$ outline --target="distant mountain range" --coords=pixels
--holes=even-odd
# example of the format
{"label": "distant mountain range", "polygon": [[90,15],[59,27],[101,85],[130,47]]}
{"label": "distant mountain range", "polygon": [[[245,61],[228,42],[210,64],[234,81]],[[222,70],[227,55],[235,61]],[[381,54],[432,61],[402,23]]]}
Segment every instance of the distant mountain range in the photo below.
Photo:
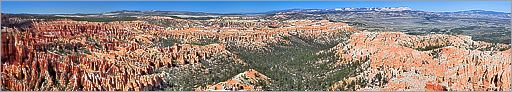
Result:
{"label": "distant mountain range", "polygon": [[[127,10],[115,11],[103,13],[93,14],[52,14],[55,15],[99,15],[97,14],[106,15],[128,15],[126,16],[133,15],[235,15],[266,14],[271,14],[289,12],[313,13],[314,12],[389,12],[410,11],[418,11],[412,9],[408,7],[385,7],[381,8],[345,8],[323,9],[294,9],[278,10],[265,12],[253,13],[212,13],[202,12],[180,11],[163,11],[155,10],[147,11]],[[461,13],[468,14],[511,14],[509,13],[492,11],[480,10],[466,10],[468,11],[447,12],[439,12],[442,13],[454,13],[463,14]],[[424,11],[427,12],[429,11]]]}
{"label": "distant mountain range", "polygon": [[[126,17],[149,16],[174,16],[179,15],[202,16],[208,17],[215,16],[238,16],[245,15],[243,16],[252,15],[258,16],[263,15],[288,14],[336,14],[357,13],[361,13],[376,12],[383,13],[390,12],[388,13],[398,12],[401,14],[407,14],[418,15],[422,16],[426,14],[428,15],[432,14],[434,16],[466,16],[466,14],[472,14],[478,17],[482,17],[493,16],[497,15],[500,17],[509,17],[510,13],[492,11],[480,10],[474,10],[451,12],[435,12],[414,10],[408,7],[384,7],[382,8],[345,8],[323,9],[293,9],[270,11],[266,12],[254,13],[213,13],[201,12],[179,11],[161,11],[155,10],[149,11],[145,11],[125,10],[108,12],[104,13],[90,14],[43,14],[45,15],[65,17],[109,17],[107,16],[114,17]],[[33,14],[28,14],[31,15]],[[35,14],[38,15],[40,14]]]}
{"label": "distant mountain range", "polygon": [[492,11],[480,10],[470,10],[466,11],[464,11],[450,12],[447,13],[452,13],[467,14],[509,14],[511,13],[499,12]]}

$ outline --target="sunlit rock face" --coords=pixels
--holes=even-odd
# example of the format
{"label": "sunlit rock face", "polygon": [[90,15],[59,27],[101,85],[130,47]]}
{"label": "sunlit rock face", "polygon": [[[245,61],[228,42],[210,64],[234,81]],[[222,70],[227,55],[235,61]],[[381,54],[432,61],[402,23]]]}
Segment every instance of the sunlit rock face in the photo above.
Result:
{"label": "sunlit rock face", "polygon": [[164,72],[156,72],[157,69],[164,67],[178,67],[188,65],[201,65],[200,61],[208,62],[208,59],[220,56],[235,58],[229,51],[225,50],[225,46],[221,44],[213,44],[202,46],[183,44],[177,44],[166,47],[160,47],[150,46],[154,37],[149,34],[135,34],[141,31],[157,30],[158,27],[136,21],[132,22],[112,22],[108,23],[86,22],[82,22],[63,20],[61,21],[38,22],[31,25],[34,27],[23,29],[3,29],[2,32],[2,85],[6,90],[21,91],[54,90],[66,90],[71,91],[75,90],[92,91],[113,91],[118,90],[123,91],[136,90],[160,90],[165,87],[165,82],[163,77],[167,74]]}
{"label": "sunlit rock face", "polygon": [[268,50],[268,46],[275,44],[282,43],[288,43],[288,36],[294,35],[302,39],[314,42],[321,43],[335,43],[339,41],[339,36],[349,32],[355,32],[356,30],[344,23],[337,23],[329,22],[325,20],[320,21],[305,20],[301,21],[295,21],[283,22],[288,25],[282,25],[285,27],[270,28],[248,29],[237,29],[238,27],[233,28],[229,27],[198,28],[188,28],[181,30],[170,30],[162,32],[162,36],[174,39],[184,43],[209,42],[216,42],[225,44],[229,48],[241,48],[256,51],[263,51]]}
{"label": "sunlit rock face", "polygon": [[205,88],[201,87],[196,88],[196,91],[263,91],[262,87],[263,87],[269,84],[271,80],[266,76],[262,74],[255,70],[251,69],[247,71],[246,71],[235,76],[230,79],[223,82],[218,83],[213,85],[209,85],[206,87]]}
{"label": "sunlit rock face", "polygon": [[[86,91],[99,90],[155,90],[163,87],[164,82],[161,78],[162,74],[154,73],[154,67],[145,65],[132,61],[119,58],[119,54],[102,51],[92,50],[92,46],[85,41],[85,36],[120,35],[125,33],[115,33],[129,27],[136,29],[145,28],[139,23],[135,22],[131,24],[119,23],[113,23],[109,24],[71,21],[65,21],[40,22],[32,24],[32,27],[23,29],[24,31],[17,29],[6,29],[2,30],[2,42],[4,46],[2,48],[2,72],[4,77],[2,77],[2,85],[8,90],[22,91],[41,90],[82,90]],[[107,48],[113,48],[112,44],[102,45]]]}
{"label": "sunlit rock face", "polygon": [[477,41],[472,41],[470,37],[465,36],[443,35],[437,34],[420,36],[418,35],[408,35],[403,33],[389,32],[364,32],[353,34],[348,42],[340,44],[333,49],[338,53],[339,60],[334,66],[358,65],[359,69],[356,75],[342,80],[332,85],[328,90],[446,90],[469,91],[505,91],[510,90],[510,60],[511,62],[509,45],[488,43]]}

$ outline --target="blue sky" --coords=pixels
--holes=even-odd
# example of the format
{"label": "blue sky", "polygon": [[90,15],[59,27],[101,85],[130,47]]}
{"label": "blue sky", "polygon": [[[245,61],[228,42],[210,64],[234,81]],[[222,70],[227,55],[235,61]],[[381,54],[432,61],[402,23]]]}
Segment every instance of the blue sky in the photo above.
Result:
{"label": "blue sky", "polygon": [[464,2],[458,1],[448,1],[440,2],[426,1],[404,2],[376,1],[333,1],[329,2],[311,1],[279,1],[275,2],[265,1],[224,1],[220,2],[202,1],[191,1],[187,2],[179,1],[150,1],[146,2],[138,1],[3,1],[1,4],[2,13],[22,13],[45,14],[83,13],[98,13],[122,10],[139,10],[143,11],[148,10],[175,11],[192,11],[199,12],[222,13],[248,13],[263,12],[275,10],[294,9],[298,8],[307,9],[327,9],[349,7],[409,7],[415,10],[419,10],[439,12],[470,10],[489,10],[509,13],[511,8],[511,1],[468,1]]}

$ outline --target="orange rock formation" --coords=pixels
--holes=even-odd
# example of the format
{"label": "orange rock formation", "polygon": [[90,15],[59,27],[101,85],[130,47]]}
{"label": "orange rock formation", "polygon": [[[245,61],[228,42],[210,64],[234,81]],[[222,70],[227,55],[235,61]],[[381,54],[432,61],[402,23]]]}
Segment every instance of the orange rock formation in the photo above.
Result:
{"label": "orange rock formation", "polygon": [[146,24],[142,22],[112,22],[108,23],[88,22],[81,22],[65,20],[60,21],[37,22],[32,25],[33,27],[24,29],[25,31],[18,29],[6,29],[2,30],[2,84],[3,87],[9,90],[20,91],[45,90],[73,90],[94,91],[109,90],[107,91],[122,90],[157,90],[163,88],[165,82],[162,77],[165,73],[156,73],[155,70],[161,67],[173,67],[191,64],[199,64],[200,60],[208,59],[215,55],[230,54],[223,45],[218,44],[214,44],[203,46],[195,46],[184,44],[175,45],[168,47],[151,47],[153,37],[150,35],[136,33],[142,31],[158,30],[158,27]]}
{"label": "orange rock formation", "polygon": [[201,87],[197,88],[196,91],[201,91],[199,90],[208,91],[223,91],[221,90],[228,91],[263,91],[262,88],[264,86],[268,85],[270,82],[270,78],[252,69],[248,70],[248,71],[241,73],[226,81],[218,83],[213,85],[209,85],[205,88],[204,89]]}
{"label": "orange rock formation", "polygon": [[424,36],[408,35],[402,33],[390,32],[382,32],[378,33],[366,32],[353,34],[347,44],[341,44],[336,47],[340,60],[336,65],[348,65],[357,63],[361,63],[362,72],[357,75],[339,82],[331,86],[330,90],[337,90],[349,88],[351,81],[363,81],[368,84],[351,84],[355,86],[353,90],[438,90],[441,88],[449,90],[468,91],[503,91],[510,90],[511,85],[509,79],[511,62],[509,45],[488,43],[477,41],[472,41],[470,37],[464,36],[441,35],[437,34]]}

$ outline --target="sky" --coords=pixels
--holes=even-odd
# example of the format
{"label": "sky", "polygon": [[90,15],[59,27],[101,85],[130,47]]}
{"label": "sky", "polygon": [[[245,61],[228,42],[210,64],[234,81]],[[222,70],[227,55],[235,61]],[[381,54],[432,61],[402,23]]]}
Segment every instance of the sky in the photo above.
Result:
{"label": "sky", "polygon": [[149,10],[172,11],[189,11],[198,12],[221,13],[252,13],[265,12],[274,10],[297,9],[329,9],[350,7],[354,8],[373,7],[409,7],[416,10],[439,12],[446,12],[470,10],[486,10],[510,13],[512,2],[510,1],[468,1],[464,2],[460,1],[445,1],[441,2],[427,1],[402,2],[382,1],[219,1],[215,2],[209,1],[1,1],[1,7],[2,13],[19,13],[42,14],[62,14],[85,13],[100,13],[123,10],[134,10],[145,11]]}

